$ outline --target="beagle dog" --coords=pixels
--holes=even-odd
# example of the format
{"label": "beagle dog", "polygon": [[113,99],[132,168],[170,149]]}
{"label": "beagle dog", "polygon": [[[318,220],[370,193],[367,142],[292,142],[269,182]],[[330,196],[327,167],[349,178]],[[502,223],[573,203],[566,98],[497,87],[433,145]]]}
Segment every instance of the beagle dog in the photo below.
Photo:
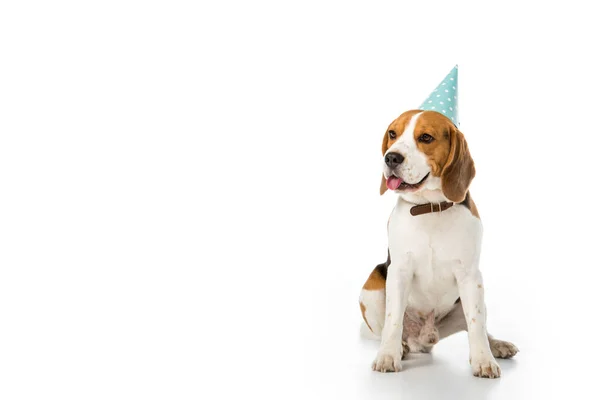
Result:
{"label": "beagle dog", "polygon": [[408,352],[429,352],[439,340],[460,331],[468,331],[471,368],[475,376],[497,379],[502,373],[495,358],[511,358],[519,351],[513,343],[495,339],[487,333],[483,282],[479,266],[482,232],[482,226],[477,209],[469,193],[469,186],[475,175],[475,168],[464,136],[447,117],[434,111],[411,110],[402,114],[390,124],[383,138],[382,149],[384,162],[380,193],[390,190],[400,195],[388,221],[388,259],[373,270],[362,289],[359,301],[364,320],[371,332],[381,339],[380,347],[372,366],[373,370],[381,372],[397,372],[401,370],[401,361]]}

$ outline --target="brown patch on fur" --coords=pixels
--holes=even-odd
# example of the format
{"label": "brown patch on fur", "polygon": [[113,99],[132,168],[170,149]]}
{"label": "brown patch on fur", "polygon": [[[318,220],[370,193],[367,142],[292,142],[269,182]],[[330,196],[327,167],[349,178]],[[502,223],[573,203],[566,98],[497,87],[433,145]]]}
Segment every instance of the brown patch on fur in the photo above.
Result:
{"label": "brown patch on fur", "polygon": [[468,190],[465,198],[460,204],[468,208],[474,217],[475,216],[476,218],[480,218],[477,208],[471,196],[469,191]]}
{"label": "brown patch on fur", "polygon": [[[455,129],[453,123],[447,118],[436,112],[428,111],[424,111],[419,118],[415,127],[414,136],[415,141],[419,150],[428,157],[432,175],[437,177],[441,177],[444,166],[447,162],[451,147],[450,142],[452,129]],[[430,144],[419,142],[417,138],[426,133],[435,138]]]}
{"label": "brown patch on fur", "polygon": [[372,272],[363,286],[363,289],[368,290],[380,290],[385,289],[385,282],[386,280],[382,273],[382,272],[378,265]]}
{"label": "brown patch on fur", "polygon": [[480,290],[482,288],[482,284],[478,284],[477,286]]}
{"label": "brown patch on fur", "polygon": [[369,330],[373,331],[369,324],[365,315],[366,308],[362,302],[360,302],[360,307],[362,316],[367,326],[368,326]]}
{"label": "brown patch on fur", "polygon": [[442,185],[442,190],[445,196],[450,200],[456,202],[460,202],[464,200],[470,184],[476,173],[474,163],[470,155],[466,141],[463,135],[458,129],[453,128],[450,141],[451,145],[450,151],[448,158],[441,175]]}
{"label": "brown patch on fur", "polygon": [[386,262],[377,265],[371,273],[363,286],[363,289],[368,290],[378,290],[385,289],[385,283],[387,276],[387,269],[389,266],[391,261],[389,249]]}
{"label": "brown patch on fur", "polygon": [[[463,135],[448,118],[441,114],[433,111],[424,111],[419,118],[415,127],[414,136],[418,149],[429,158],[429,163],[433,175],[441,177],[443,194],[451,201],[459,203],[465,200],[470,183],[475,175],[475,167]],[[436,139],[430,143],[419,142],[417,138],[426,133],[430,135]]]}
{"label": "brown patch on fur", "polygon": [[380,186],[380,195],[383,195],[387,189],[387,182],[383,174],[382,174]]}
{"label": "brown patch on fur", "polygon": [[[407,124],[409,123],[412,116],[423,111],[421,110],[411,110],[403,113],[390,124],[384,135],[382,143],[382,154],[384,156],[387,151],[398,138],[403,134]],[[387,189],[386,180],[383,174],[380,185],[380,195],[383,195]],[[389,131],[392,130],[396,132],[396,139],[389,139]]]}
{"label": "brown patch on fur", "polygon": [[476,322],[476,319],[474,318],[473,317],[471,321],[474,323]]}

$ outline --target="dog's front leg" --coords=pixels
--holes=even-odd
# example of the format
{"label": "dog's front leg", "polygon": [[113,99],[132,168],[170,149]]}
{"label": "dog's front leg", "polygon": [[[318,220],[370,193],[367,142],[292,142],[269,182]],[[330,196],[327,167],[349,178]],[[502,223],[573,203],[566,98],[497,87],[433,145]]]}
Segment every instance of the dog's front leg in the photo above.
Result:
{"label": "dog's front leg", "polygon": [[500,377],[501,371],[490,349],[487,333],[486,322],[486,309],[484,301],[484,293],[482,277],[477,264],[472,271],[458,270],[456,276],[460,297],[467,325],[470,350],[470,362],[472,369],[473,375],[481,377],[492,378]]}
{"label": "dog's front leg", "polygon": [[410,268],[409,260],[404,260],[401,263],[395,262],[392,257],[392,262],[388,268],[386,283],[386,317],[385,317],[381,343],[377,356],[372,365],[373,370],[381,372],[399,372],[401,369],[401,360],[403,355],[402,336],[404,314],[407,306],[409,291],[413,276],[413,272]]}

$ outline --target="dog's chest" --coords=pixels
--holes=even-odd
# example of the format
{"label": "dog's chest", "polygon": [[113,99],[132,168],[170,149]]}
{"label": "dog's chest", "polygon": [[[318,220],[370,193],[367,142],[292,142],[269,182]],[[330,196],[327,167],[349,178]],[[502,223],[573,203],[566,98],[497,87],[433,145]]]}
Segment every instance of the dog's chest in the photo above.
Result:
{"label": "dog's chest", "polygon": [[434,249],[425,249],[420,257],[415,258],[416,268],[414,274],[408,303],[409,307],[427,313],[432,310],[436,310],[436,315],[448,311],[453,305],[458,297],[458,290],[453,271],[456,266],[455,261],[451,261],[437,255]]}
{"label": "dog's chest", "polygon": [[405,203],[399,202],[392,215],[389,228],[389,242],[391,261],[404,260],[409,264],[406,268],[411,268],[414,272],[408,303],[409,308],[427,313],[435,310],[437,316],[450,310],[459,296],[455,276],[457,269],[469,267],[465,264],[472,262],[472,257],[477,251],[480,243],[481,227],[479,220],[473,217],[465,206],[457,205],[441,213],[435,213],[413,216],[408,212],[409,206]]}

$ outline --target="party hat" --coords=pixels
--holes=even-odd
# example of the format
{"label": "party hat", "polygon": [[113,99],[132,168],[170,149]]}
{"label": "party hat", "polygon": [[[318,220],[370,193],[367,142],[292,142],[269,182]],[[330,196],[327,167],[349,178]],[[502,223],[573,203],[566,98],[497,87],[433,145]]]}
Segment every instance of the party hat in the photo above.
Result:
{"label": "party hat", "polygon": [[422,104],[418,109],[425,110],[430,110],[438,112],[449,118],[457,127],[459,126],[458,113],[458,93],[457,89],[458,85],[458,66],[456,65]]}

